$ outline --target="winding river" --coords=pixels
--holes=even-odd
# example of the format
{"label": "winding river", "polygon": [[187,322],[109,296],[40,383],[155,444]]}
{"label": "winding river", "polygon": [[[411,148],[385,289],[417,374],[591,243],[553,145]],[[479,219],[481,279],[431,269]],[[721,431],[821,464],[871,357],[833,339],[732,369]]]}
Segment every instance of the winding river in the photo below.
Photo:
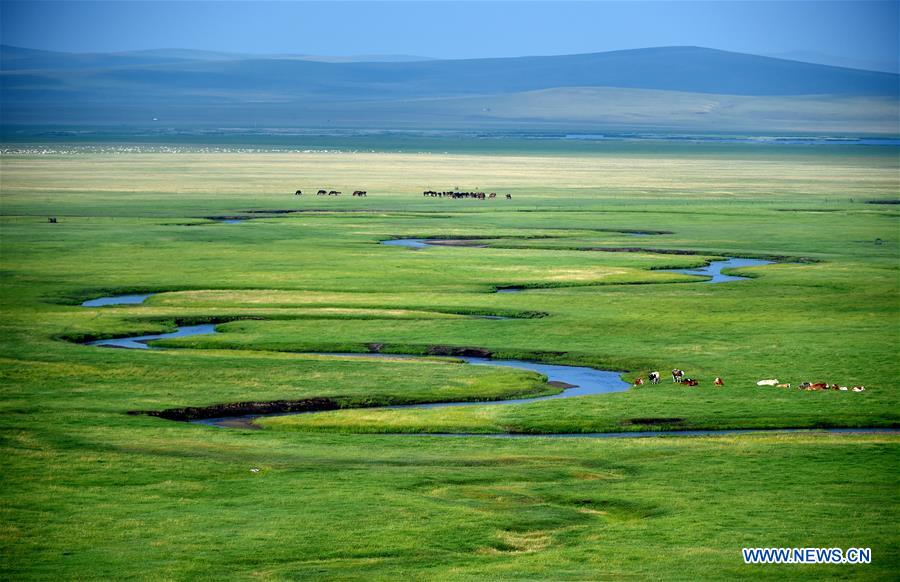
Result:
{"label": "winding river", "polygon": [[[520,360],[496,360],[480,357],[453,356],[469,364],[507,367],[538,372],[547,376],[549,382],[554,382],[567,387],[562,392],[547,396],[491,401],[445,402],[395,406],[388,408],[399,408],[418,407],[429,408],[500,404],[515,404],[535,402],[541,400],[582,396],[623,391],[631,386],[620,379],[620,372],[600,370],[587,367],[559,365]],[[216,333],[214,323],[188,326],[179,326],[175,332],[106,339],[91,341],[87,345],[133,349],[151,349],[147,342],[154,340],[212,334]],[[138,304],[153,294],[106,297],[81,303],[87,307]],[[377,359],[378,358],[403,358],[410,359],[419,358],[424,356],[368,353],[327,353],[323,355]],[[207,419],[199,422],[206,424],[213,424],[222,419]]]}
{"label": "winding river", "polygon": [[[723,269],[761,266],[773,264],[773,261],[733,257],[729,257],[724,260],[710,262],[707,266],[690,269],[660,269],[659,272],[668,272],[709,277],[704,283],[715,284],[736,281],[746,281],[753,278],[741,276],[722,274]],[[407,238],[409,239],[393,239],[381,241],[381,244],[416,249],[439,246],[451,246],[438,243],[430,243],[429,240],[440,240],[436,239]],[[517,292],[524,291],[525,287],[507,287],[496,289],[500,293]]]}
{"label": "winding river", "polygon": [[[593,369],[588,367],[546,364],[521,360],[496,360],[480,357],[464,357],[457,357],[470,365],[482,365],[508,367],[537,372],[546,376],[548,381],[564,388],[559,393],[546,396],[490,401],[445,402],[390,406],[384,408],[432,408],[505,404],[525,404],[544,400],[603,394],[627,390],[631,386],[620,378],[620,372]],[[151,349],[147,342],[154,340],[212,334],[216,333],[215,324],[201,324],[188,326],[180,326],[173,332],[89,341],[88,345],[117,348],[136,349]],[[725,275],[720,272],[726,268],[764,265],[772,262],[749,259],[730,258],[723,261],[713,261],[704,268],[671,271],[710,277],[707,283],[719,283],[748,278]],[[523,436],[539,436],[555,438],[602,438],[660,436],[660,431],[647,432],[529,435],[476,435],[450,434],[429,436],[492,436],[512,438]],[[92,299],[81,304],[85,307],[97,307],[140,304],[154,294],[132,294]],[[222,427],[250,427],[250,421],[263,415],[243,415],[237,416],[194,420],[190,422]],[[436,246],[423,239],[395,239],[381,242],[386,245],[413,248]],[[422,356],[413,355],[342,353],[338,354],[321,354],[343,357],[372,358],[417,358]],[[756,431],[736,430],[699,430],[677,432],[685,436],[728,434]],[[503,292],[523,290],[520,288],[498,289]],[[489,319],[504,319],[499,316],[480,316]],[[276,413],[268,416],[281,415],[285,413]]]}
{"label": "winding river", "polygon": [[[388,409],[411,408],[430,408],[506,404],[525,404],[544,400],[603,394],[627,390],[630,386],[620,378],[620,372],[600,370],[586,367],[546,364],[520,360],[495,360],[477,357],[458,357],[469,365],[483,365],[507,367],[533,371],[546,375],[549,381],[565,387],[561,392],[547,396],[490,401],[444,402],[382,407]],[[513,438],[619,438],[674,437],[714,436],[736,434],[795,432],[868,433],[888,433],[895,434],[900,431],[890,428],[838,428],[834,429],[748,429],[714,430],[652,431],[609,433],[517,434],[505,433],[482,434],[470,433],[403,433],[383,436]],[[157,339],[210,334],[216,333],[215,324],[202,324],[190,326],[180,326],[175,332],[91,341],[88,345],[132,349],[151,349],[146,342]],[[247,415],[191,420],[191,423],[226,428],[255,428],[251,421],[262,416],[284,416],[284,412],[264,415]],[[154,294],[103,297],[83,302],[81,306],[92,307],[139,304]],[[319,355],[366,358],[422,358],[415,355],[335,353]],[[312,412],[292,413],[307,414]]]}

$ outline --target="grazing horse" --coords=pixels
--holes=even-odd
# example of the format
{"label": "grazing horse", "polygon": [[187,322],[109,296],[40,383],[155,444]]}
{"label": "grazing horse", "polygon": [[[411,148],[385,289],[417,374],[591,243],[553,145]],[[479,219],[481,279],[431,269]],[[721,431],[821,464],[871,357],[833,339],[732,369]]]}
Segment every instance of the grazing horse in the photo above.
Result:
{"label": "grazing horse", "polygon": [[302,190],[299,190],[299,189],[295,191],[294,195],[297,196],[302,196]]}
{"label": "grazing horse", "polygon": [[724,382],[721,377],[716,377],[714,381],[714,385],[717,386],[724,386]]}
{"label": "grazing horse", "polygon": [[327,195],[327,194],[326,190],[322,189],[321,189],[317,191],[317,196],[320,196]]}
{"label": "grazing horse", "polygon": [[676,383],[680,381],[684,376],[684,371],[679,369],[673,369],[671,373],[672,375],[673,383]]}
{"label": "grazing horse", "polygon": [[649,379],[652,384],[659,384],[660,380],[660,374],[658,371],[654,371],[649,373]]}
{"label": "grazing horse", "polygon": [[640,386],[644,384],[644,381],[642,377],[638,377],[634,382],[633,385],[636,386]]}
{"label": "grazing horse", "polygon": [[329,197],[330,196],[337,196],[341,195],[341,192],[339,191],[332,190],[328,192]]}
{"label": "grazing horse", "polygon": [[352,194],[352,196],[357,197],[366,197],[367,195],[366,191],[354,191]]}

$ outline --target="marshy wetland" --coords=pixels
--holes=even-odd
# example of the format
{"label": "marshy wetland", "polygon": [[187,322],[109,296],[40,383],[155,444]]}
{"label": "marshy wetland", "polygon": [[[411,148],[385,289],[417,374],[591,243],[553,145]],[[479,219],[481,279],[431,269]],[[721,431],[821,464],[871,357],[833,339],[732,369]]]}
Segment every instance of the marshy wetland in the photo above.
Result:
{"label": "marshy wetland", "polygon": [[[896,369],[900,242],[897,205],[869,203],[898,198],[897,146],[722,144],[613,145],[549,151],[367,152],[108,151],[77,146],[43,155],[37,146],[3,154],[2,400],[5,570],[11,578],[155,576],[180,579],[221,577],[376,579],[604,579],[628,574],[645,578],[891,578],[898,568],[898,436],[890,432],[828,432],[816,429],[891,429],[899,425]],[[460,360],[479,356],[621,372],[609,379],[620,389],[654,369],[664,373],[662,384],[527,403],[429,407],[428,403],[518,400],[561,394],[545,372]],[[264,418],[233,430],[133,413],[284,401],[330,408],[321,412]],[[872,565],[745,567],[740,559],[741,546],[842,547],[872,547]],[[513,194],[510,200],[424,201],[422,189],[464,180],[465,187]],[[760,378],[865,385],[863,393],[756,387]],[[805,429],[637,439],[557,438],[563,435],[745,430]],[[369,191],[366,198],[293,196],[294,190],[320,184]],[[721,273],[746,278],[709,284],[697,271],[729,257],[748,260]],[[381,243],[403,239],[467,242],[401,249]],[[664,378],[676,366],[701,383],[689,389]],[[100,349],[115,337],[138,345],[171,349]],[[552,436],[488,439],[459,434]],[[128,294],[128,304],[91,301]]]}

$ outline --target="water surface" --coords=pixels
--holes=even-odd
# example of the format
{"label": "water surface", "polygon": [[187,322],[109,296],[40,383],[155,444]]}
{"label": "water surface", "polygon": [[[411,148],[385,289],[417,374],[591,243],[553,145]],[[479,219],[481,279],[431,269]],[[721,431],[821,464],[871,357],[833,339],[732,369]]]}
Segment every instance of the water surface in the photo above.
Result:
{"label": "water surface", "polygon": [[179,326],[175,332],[135,336],[130,337],[105,339],[88,342],[87,345],[107,347],[135,349],[152,349],[145,343],[153,340],[211,334],[216,333],[215,328],[215,324],[201,324],[190,326]]}
{"label": "water surface", "polygon": [[691,269],[665,269],[660,271],[664,272],[668,272],[711,277],[706,283],[722,283],[734,281],[746,281],[752,279],[748,277],[722,274],[723,269],[760,266],[773,264],[773,261],[760,260],[756,259],[736,258],[731,257],[721,261],[712,261],[708,266]]}
{"label": "water surface", "polygon": [[81,304],[81,306],[88,307],[99,307],[111,305],[136,304],[141,304],[148,298],[155,294],[153,293],[148,294],[134,294],[102,297],[86,301]]}

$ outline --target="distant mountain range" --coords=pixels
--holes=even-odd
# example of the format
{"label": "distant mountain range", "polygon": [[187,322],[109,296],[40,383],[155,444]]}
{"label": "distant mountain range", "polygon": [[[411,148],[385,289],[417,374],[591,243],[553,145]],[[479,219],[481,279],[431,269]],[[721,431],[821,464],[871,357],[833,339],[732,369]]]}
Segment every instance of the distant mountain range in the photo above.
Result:
{"label": "distant mountain range", "polygon": [[838,67],[696,47],[664,47],[577,55],[459,60],[438,60],[407,56],[380,56],[332,58],[298,55],[261,56],[174,49],[113,53],[73,54],[0,46],[0,120],[5,124],[125,123],[216,124],[250,124],[402,127],[652,127],[656,128],[827,131],[898,133],[899,74]]}

